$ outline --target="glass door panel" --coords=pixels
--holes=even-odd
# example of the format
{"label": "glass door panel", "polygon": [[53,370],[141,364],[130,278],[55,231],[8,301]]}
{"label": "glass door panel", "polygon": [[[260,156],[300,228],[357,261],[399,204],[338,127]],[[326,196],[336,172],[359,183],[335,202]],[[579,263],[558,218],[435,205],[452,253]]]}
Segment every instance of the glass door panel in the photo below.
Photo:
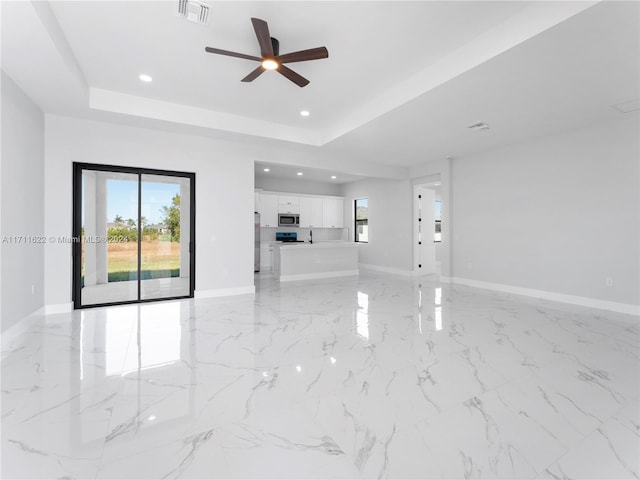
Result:
{"label": "glass door panel", "polygon": [[141,218],[142,232],[140,245],[141,257],[141,273],[140,300],[189,296],[190,286],[191,273],[190,269],[191,195],[189,178],[163,175],[141,174]]}
{"label": "glass door panel", "polygon": [[82,170],[81,185],[82,190],[81,205],[81,257],[80,302],[81,306],[134,301],[138,299],[138,232],[137,228],[138,210],[138,174],[89,170]]}

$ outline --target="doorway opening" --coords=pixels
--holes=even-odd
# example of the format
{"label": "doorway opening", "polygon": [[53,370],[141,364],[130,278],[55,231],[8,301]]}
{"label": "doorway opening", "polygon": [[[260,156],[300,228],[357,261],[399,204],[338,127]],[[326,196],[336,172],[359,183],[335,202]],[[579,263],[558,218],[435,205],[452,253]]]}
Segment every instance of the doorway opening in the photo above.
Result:
{"label": "doorway opening", "polygon": [[414,204],[414,272],[418,275],[441,274],[439,254],[439,249],[441,238],[441,212],[442,200],[440,192],[440,183],[439,177],[427,183],[417,184],[413,186]]}
{"label": "doorway opening", "polygon": [[193,297],[195,286],[195,174],[191,173],[78,163],[73,164],[73,302],[76,309],[81,308]]}

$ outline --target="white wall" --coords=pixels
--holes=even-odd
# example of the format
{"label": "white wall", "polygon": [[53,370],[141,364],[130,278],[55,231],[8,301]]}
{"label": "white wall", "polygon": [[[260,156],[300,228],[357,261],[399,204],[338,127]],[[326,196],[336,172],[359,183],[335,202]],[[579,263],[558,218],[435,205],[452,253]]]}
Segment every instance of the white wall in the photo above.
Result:
{"label": "white wall", "polygon": [[[490,152],[454,160],[452,164],[453,215],[453,277],[553,292],[632,305],[640,304],[640,263],[639,124],[637,114],[629,114],[615,121]],[[614,287],[605,287],[605,277],[613,277]]]}
{"label": "white wall", "polygon": [[44,300],[44,245],[40,243],[6,243],[13,236],[42,236],[44,229],[43,195],[44,175],[44,115],[39,109],[3,71],[1,85],[1,107],[2,137],[0,177],[1,181],[1,215],[0,234],[3,240],[1,247],[1,328],[3,332],[16,325],[25,317],[42,307]]}
{"label": "white wall", "polygon": [[412,198],[412,189],[410,181],[367,179],[343,185],[342,194],[345,198],[345,226],[349,226],[349,240],[353,241],[353,234],[354,214],[353,207],[355,198],[369,198],[369,243],[359,245],[359,263],[396,271],[409,272],[412,268],[412,211],[413,207]]}
{"label": "white wall", "polygon": [[[196,176],[196,296],[229,293],[253,293],[254,181],[253,159],[239,153],[229,144],[214,139],[86,120],[46,115],[45,146],[45,233],[50,236],[71,235],[72,189],[72,162],[81,162],[194,172]],[[47,245],[45,256],[46,304],[53,310],[67,306],[71,300],[71,250],[68,244]]]}
{"label": "white wall", "polygon": [[288,179],[275,177],[269,177],[262,175],[256,175],[255,180],[255,187],[263,190],[270,191],[323,195],[337,196],[341,195],[341,188],[340,184],[303,180]]}

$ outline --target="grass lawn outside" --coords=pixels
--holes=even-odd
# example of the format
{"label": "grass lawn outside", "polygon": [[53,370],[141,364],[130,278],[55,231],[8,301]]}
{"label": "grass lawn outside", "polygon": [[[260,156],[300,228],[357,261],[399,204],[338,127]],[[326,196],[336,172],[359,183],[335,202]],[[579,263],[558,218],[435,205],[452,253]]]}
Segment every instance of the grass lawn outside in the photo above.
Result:
{"label": "grass lawn outside", "polygon": [[[141,245],[141,279],[180,277],[180,243],[160,240],[142,240]],[[137,262],[138,254],[136,242],[125,242],[121,243],[109,243],[107,248],[108,270],[108,282],[137,280]]]}

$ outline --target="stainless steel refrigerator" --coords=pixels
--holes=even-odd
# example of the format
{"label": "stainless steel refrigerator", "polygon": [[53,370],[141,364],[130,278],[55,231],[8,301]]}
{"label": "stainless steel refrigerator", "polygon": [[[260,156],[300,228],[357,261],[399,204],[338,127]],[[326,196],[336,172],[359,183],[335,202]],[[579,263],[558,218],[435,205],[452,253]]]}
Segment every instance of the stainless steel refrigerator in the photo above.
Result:
{"label": "stainless steel refrigerator", "polygon": [[260,272],[260,214],[257,212],[255,212],[255,217],[254,221],[255,231],[254,268],[254,272]]}

